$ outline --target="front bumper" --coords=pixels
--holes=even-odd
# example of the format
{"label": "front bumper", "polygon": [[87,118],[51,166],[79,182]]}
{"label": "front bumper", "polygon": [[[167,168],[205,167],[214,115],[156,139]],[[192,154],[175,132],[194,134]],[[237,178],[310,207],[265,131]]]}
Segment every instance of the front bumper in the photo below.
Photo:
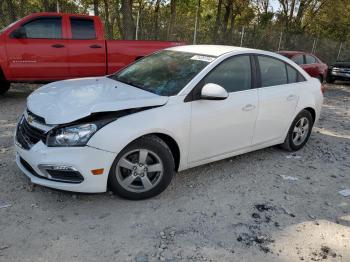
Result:
{"label": "front bumper", "polygon": [[342,79],[346,80],[350,79],[350,68],[339,68],[335,67],[331,69],[330,70],[329,74],[330,74],[332,78]]}
{"label": "front bumper", "polygon": [[[57,189],[69,191],[91,193],[105,192],[107,189],[107,181],[110,168],[117,154],[87,146],[83,147],[48,147],[40,141],[29,150],[24,149],[15,144],[16,152],[16,162],[18,166],[27,177],[29,177],[32,183]],[[47,174],[41,169],[38,167],[43,165],[58,166],[70,166],[79,172],[83,178],[82,182],[76,183],[71,183],[54,181],[47,178]],[[93,175],[91,170],[102,169],[104,170],[102,174],[98,175]],[[22,164],[26,162],[26,165]]]}

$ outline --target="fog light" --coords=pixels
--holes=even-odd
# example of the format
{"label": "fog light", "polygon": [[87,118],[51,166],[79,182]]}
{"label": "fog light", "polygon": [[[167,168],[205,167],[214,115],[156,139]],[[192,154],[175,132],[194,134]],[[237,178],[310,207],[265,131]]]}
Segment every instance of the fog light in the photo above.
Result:
{"label": "fog light", "polygon": [[52,165],[38,165],[39,169],[43,172],[48,179],[53,180],[60,182],[73,183],[79,183],[83,181],[84,179],[83,177],[78,170],[71,166],[60,165],[56,166]]}

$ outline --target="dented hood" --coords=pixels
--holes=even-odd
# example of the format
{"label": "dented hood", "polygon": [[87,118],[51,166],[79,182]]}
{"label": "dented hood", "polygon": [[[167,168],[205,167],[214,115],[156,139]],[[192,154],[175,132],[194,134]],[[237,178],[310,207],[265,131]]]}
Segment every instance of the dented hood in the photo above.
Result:
{"label": "dented hood", "polygon": [[29,110],[35,114],[44,118],[47,124],[62,124],[71,122],[87,116],[93,113],[99,112],[120,111],[120,110],[164,105],[168,102],[168,97],[163,97],[123,83],[114,80],[106,77],[100,77],[96,78],[89,78],[66,80],[52,83],[44,86],[36,90],[28,97],[27,104]]}

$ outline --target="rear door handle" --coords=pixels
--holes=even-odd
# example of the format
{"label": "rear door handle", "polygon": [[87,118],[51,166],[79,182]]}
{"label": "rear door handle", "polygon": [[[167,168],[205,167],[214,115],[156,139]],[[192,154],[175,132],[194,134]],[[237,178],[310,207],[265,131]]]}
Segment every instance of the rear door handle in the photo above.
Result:
{"label": "rear door handle", "polygon": [[53,44],[52,47],[55,48],[61,48],[66,47],[64,45],[60,44]]}
{"label": "rear door handle", "polygon": [[249,104],[245,105],[242,109],[244,111],[250,111],[256,108],[255,107],[255,106],[251,104]]}
{"label": "rear door handle", "polygon": [[295,95],[291,95],[293,94],[289,95],[286,99],[288,100],[286,101],[291,101],[296,99],[298,97]]}
{"label": "rear door handle", "polygon": [[94,49],[101,48],[102,48],[102,46],[95,44],[94,45],[90,45],[89,47]]}

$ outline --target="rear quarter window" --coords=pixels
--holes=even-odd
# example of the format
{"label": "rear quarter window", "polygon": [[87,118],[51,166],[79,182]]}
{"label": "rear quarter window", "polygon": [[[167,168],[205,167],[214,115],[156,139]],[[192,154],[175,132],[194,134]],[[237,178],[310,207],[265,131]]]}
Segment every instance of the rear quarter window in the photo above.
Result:
{"label": "rear quarter window", "polygon": [[310,64],[317,63],[317,62],[316,58],[310,55],[306,55],[306,64]]}

